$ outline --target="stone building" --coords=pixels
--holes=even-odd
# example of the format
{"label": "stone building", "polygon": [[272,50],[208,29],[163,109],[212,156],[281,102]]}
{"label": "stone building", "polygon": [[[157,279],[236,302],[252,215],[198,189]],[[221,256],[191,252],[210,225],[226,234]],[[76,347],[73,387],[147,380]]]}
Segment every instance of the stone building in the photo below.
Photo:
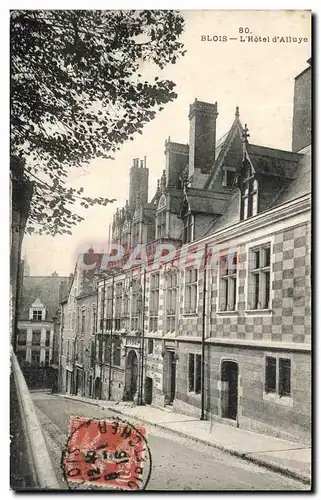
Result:
{"label": "stone building", "polygon": [[16,351],[17,359],[21,362],[25,361],[33,365],[48,365],[52,362],[54,337],[54,324],[59,308],[61,298],[68,283],[68,278],[64,277],[60,277],[55,272],[50,276],[24,276],[21,298],[18,309],[18,330],[16,344]]}
{"label": "stone building", "polygon": [[[60,367],[59,376],[59,391],[65,393],[78,394],[91,397],[93,391],[94,369],[95,339],[96,323],[97,295],[95,275],[99,269],[102,256],[90,248],[79,260],[75,267],[74,273],[70,276],[68,293],[61,303],[60,321],[59,362]],[[81,263],[86,263],[88,268],[84,269]]]}
{"label": "stone building", "polygon": [[[295,80],[293,123],[293,152],[252,144],[247,126],[241,124],[238,107],[230,129],[222,138],[216,139],[217,104],[196,101],[189,107],[190,132],[189,145],[165,142],[165,169],[152,199],[148,202],[148,176],[146,162],[135,161],[130,173],[129,202],[114,215],[111,240],[125,248],[124,256],[107,269],[106,276],[98,282],[95,382],[103,399],[131,400],[163,406],[170,405],[178,410],[201,418],[223,421],[235,426],[304,442],[310,440],[311,398],[311,286],[310,282],[311,218],[311,69],[310,65]],[[157,254],[160,242],[170,249],[168,256]],[[131,260],[139,245],[139,259]]]}

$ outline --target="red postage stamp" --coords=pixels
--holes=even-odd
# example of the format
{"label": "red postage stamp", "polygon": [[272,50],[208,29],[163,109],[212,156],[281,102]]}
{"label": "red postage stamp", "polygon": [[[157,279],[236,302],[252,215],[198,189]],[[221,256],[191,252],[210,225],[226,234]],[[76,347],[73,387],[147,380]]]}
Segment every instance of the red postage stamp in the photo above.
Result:
{"label": "red postage stamp", "polygon": [[142,426],[137,428],[127,422],[117,419],[90,419],[83,417],[71,417],[69,427],[69,438],[66,450],[62,459],[62,465],[65,478],[68,484],[89,486],[93,485],[110,489],[127,490],[140,490],[145,488],[150,476],[150,471],[143,470],[146,466],[150,468],[150,452],[147,445],[146,436],[146,428]]}

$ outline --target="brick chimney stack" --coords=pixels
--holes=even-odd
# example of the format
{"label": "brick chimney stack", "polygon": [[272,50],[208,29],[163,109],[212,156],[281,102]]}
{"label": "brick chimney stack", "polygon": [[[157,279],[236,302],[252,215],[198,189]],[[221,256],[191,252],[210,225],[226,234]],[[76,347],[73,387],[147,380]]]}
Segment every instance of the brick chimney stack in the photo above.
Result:
{"label": "brick chimney stack", "polygon": [[133,165],[130,170],[130,175],[129,198],[129,206],[131,210],[135,209],[136,200],[138,194],[141,203],[146,203],[148,200],[148,183],[149,171],[146,165],[146,157],[145,156],[143,160],[136,158],[133,161]]}
{"label": "brick chimney stack", "polygon": [[195,99],[194,103],[190,105],[189,112],[190,127],[189,148],[189,178],[193,175],[192,185],[198,186],[198,177],[204,180],[204,176],[208,175],[214,163],[215,157],[216,129],[216,122],[218,114],[217,107],[217,103],[213,104],[200,101]]}

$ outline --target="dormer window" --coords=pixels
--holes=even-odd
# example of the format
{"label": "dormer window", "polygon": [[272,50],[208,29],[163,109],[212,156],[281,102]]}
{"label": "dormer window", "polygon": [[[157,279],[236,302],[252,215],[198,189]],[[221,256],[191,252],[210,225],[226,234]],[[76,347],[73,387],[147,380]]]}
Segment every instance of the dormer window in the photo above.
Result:
{"label": "dormer window", "polygon": [[255,174],[249,163],[245,171],[244,179],[241,184],[241,220],[244,220],[257,214],[258,210],[258,183],[255,178]]}
{"label": "dormer window", "polygon": [[37,310],[37,309],[32,311],[32,319],[35,321],[41,321],[42,319],[42,310]]}
{"label": "dormer window", "polygon": [[166,211],[164,210],[157,214],[156,221],[157,219],[157,225],[156,230],[157,238],[162,238],[166,236]]}
{"label": "dormer window", "polygon": [[46,317],[46,309],[39,298],[37,298],[31,306],[29,310],[29,320],[36,321],[44,321]]}
{"label": "dormer window", "polygon": [[235,175],[235,170],[225,169],[224,168],[223,173],[222,186],[230,188],[234,187],[233,186]]}

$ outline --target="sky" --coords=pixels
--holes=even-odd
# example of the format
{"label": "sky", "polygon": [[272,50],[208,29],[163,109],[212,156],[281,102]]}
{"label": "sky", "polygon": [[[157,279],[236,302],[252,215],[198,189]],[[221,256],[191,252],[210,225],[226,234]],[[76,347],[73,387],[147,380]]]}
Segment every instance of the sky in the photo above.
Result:
{"label": "sky", "polygon": [[[227,132],[233,122],[236,106],[239,106],[241,123],[249,126],[250,142],[291,151],[292,114],[294,78],[307,67],[307,60],[311,55],[310,13],[303,11],[244,11],[192,10],[181,12],[185,19],[185,31],[181,38],[187,52],[185,56],[162,71],[150,65],[143,65],[140,70],[145,78],[157,76],[173,80],[176,84],[177,100],[166,105],[153,121],[145,126],[142,135],[137,135],[134,141],[128,141],[115,156],[115,160],[95,160],[83,169],[71,170],[68,181],[72,187],[84,187],[86,196],[116,198],[116,202],[105,207],[93,207],[81,213],[86,219],[73,229],[73,235],[43,236],[25,235],[22,255],[26,257],[32,275],[49,275],[55,271],[61,276],[73,273],[78,247],[107,241],[109,224],[117,207],[123,207],[128,196],[129,182],[129,171],[134,158],[146,157],[149,170],[149,200],[154,195],[157,181],[165,167],[164,142],[169,136],[174,142],[188,143],[189,129],[188,112],[189,106],[195,99],[218,104],[217,138]],[[250,36],[269,37],[270,41],[240,41],[240,28],[248,28]],[[289,37],[308,38],[308,42],[290,42]],[[273,42],[273,37],[288,37],[285,42]],[[221,41],[225,35],[228,41]]]}

